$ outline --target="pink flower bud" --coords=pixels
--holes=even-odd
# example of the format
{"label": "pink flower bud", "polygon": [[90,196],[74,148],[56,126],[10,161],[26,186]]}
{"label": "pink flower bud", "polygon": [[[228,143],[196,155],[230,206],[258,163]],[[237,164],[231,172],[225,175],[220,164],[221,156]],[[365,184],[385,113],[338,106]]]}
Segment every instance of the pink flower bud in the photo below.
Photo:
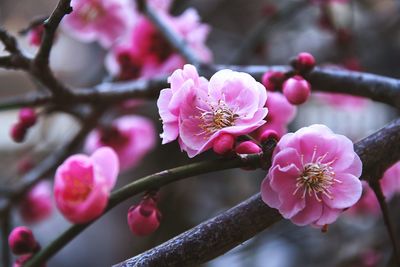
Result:
{"label": "pink flower bud", "polygon": [[11,128],[10,135],[13,140],[18,143],[20,143],[24,141],[27,131],[27,130],[26,126],[19,122],[16,122]]}
{"label": "pink flower bud", "polygon": [[306,52],[301,52],[303,53],[299,53],[293,63],[293,67],[297,70],[301,72],[308,72],[312,70],[315,66],[315,59],[311,54]]}
{"label": "pink flower bud", "polygon": [[44,32],[44,25],[42,24],[39,25],[34,27],[30,29],[30,30],[28,33],[28,40],[30,45],[35,46],[40,46]]}
{"label": "pink flower bud", "polygon": [[262,151],[260,147],[255,143],[252,141],[245,141],[241,143],[235,148],[236,153],[241,154],[254,154],[259,153]]}
{"label": "pink flower bud", "polygon": [[290,103],[295,105],[299,105],[305,102],[308,98],[310,94],[311,88],[310,84],[304,79],[300,76],[295,76],[293,77],[288,79],[283,85],[283,93],[287,99]]}
{"label": "pink flower bud", "polygon": [[33,187],[20,202],[20,211],[22,219],[27,223],[35,223],[43,220],[47,218],[52,212],[53,207],[52,200],[52,193],[51,186],[50,182],[46,181],[42,181]]}
{"label": "pink flower bud", "polygon": [[25,254],[30,253],[35,251],[38,245],[34,237],[32,232],[28,227],[20,226],[15,228],[14,228],[12,232],[10,234],[8,239],[9,243],[9,246],[12,252],[17,255]]}
{"label": "pink flower bud", "polygon": [[266,88],[269,92],[270,91],[280,90],[284,81],[285,77],[284,73],[275,71],[267,71],[262,77],[262,83]]}
{"label": "pink flower bud", "polygon": [[224,155],[232,151],[235,143],[235,138],[233,135],[227,134],[221,134],[215,141],[213,145],[213,148],[214,152],[220,155]]}
{"label": "pink flower bud", "polygon": [[129,208],[127,218],[129,227],[131,231],[134,235],[141,236],[145,236],[150,234],[157,230],[160,224],[161,214],[157,208],[156,203],[153,199],[149,198],[144,200],[137,206],[134,205]]}
{"label": "pink flower bud", "polygon": [[22,108],[19,112],[19,122],[27,128],[31,127],[35,124],[37,120],[37,116],[35,110],[31,108]]}
{"label": "pink flower bud", "polygon": [[268,139],[272,139],[279,140],[279,136],[277,132],[274,130],[270,129],[266,129],[261,133],[260,138],[260,142],[263,143],[267,141]]}

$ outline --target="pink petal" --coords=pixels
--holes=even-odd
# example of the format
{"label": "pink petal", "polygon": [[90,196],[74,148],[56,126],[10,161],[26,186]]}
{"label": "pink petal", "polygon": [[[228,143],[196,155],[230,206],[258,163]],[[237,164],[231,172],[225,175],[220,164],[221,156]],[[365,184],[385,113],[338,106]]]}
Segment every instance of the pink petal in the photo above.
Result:
{"label": "pink petal", "polygon": [[108,190],[111,190],[115,185],[118,176],[119,170],[119,163],[118,156],[112,148],[108,147],[101,147],[94,152],[91,156],[93,160],[95,167],[104,177],[103,177]]}
{"label": "pink petal", "polygon": [[339,216],[342,212],[344,210],[338,209],[333,209],[325,205],[323,205],[322,212],[320,219],[314,223],[317,226],[323,226],[326,224],[330,224],[336,221]]}
{"label": "pink petal", "polygon": [[263,181],[261,187],[261,196],[263,201],[269,206],[273,208],[278,208],[281,204],[277,193],[271,188],[270,183],[270,181],[267,176]]}
{"label": "pink petal", "polygon": [[362,192],[362,185],[360,180],[356,177],[350,174],[344,173],[337,173],[335,178],[341,182],[336,182],[332,185],[330,189],[333,198],[329,198],[324,195],[322,197],[324,202],[331,208],[342,209],[350,207],[356,203],[360,199]]}
{"label": "pink petal", "polygon": [[322,213],[323,208],[323,203],[316,200],[314,196],[308,196],[307,194],[306,199],[306,203],[304,209],[302,210],[293,217],[292,216],[291,221],[297,225],[302,226],[310,224],[314,222],[319,219]]}

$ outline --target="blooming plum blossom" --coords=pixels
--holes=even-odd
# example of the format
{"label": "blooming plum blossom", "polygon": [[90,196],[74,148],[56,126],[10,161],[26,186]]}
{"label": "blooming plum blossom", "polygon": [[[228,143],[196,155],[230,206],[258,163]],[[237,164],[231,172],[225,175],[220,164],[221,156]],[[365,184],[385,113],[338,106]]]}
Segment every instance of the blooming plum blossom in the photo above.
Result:
{"label": "blooming plum blossom", "polygon": [[23,220],[28,223],[35,223],[40,221],[46,218],[51,214],[53,209],[51,183],[47,181],[42,181],[33,187],[20,202],[19,206],[21,215]]}
{"label": "blooming plum blossom", "polygon": [[319,227],[332,223],[336,220],[343,210],[352,206],[359,200],[362,192],[362,186],[359,178],[362,171],[362,164],[360,159],[354,151],[353,144],[346,136],[334,134],[328,127],[322,125],[314,125],[302,128],[296,132],[284,135],[278,143],[273,153],[273,160],[272,165],[266,177],[262,182],[261,191],[263,201],[271,207],[278,209],[282,216],[298,225],[305,225],[312,224]]}
{"label": "blooming plum blossom", "polygon": [[61,213],[72,223],[85,223],[98,217],[104,210],[108,202],[109,195],[111,190],[115,185],[119,169],[119,164],[117,155],[110,147],[103,147],[98,149],[90,156],[79,154],[73,155],[66,159],[57,169],[55,177],[54,192],[56,204]]}
{"label": "blooming plum blossom", "polygon": [[114,121],[111,127],[107,129],[96,129],[89,134],[85,144],[85,151],[88,153],[92,153],[100,147],[107,146],[112,147],[118,156],[121,170],[125,170],[138,164],[141,159],[154,147],[156,133],[152,121],[141,116],[135,115],[128,115],[119,118]]}
{"label": "blooming plum blossom", "polygon": [[229,134],[233,136],[238,136],[250,133],[265,123],[264,119],[268,113],[268,109],[264,107],[267,97],[265,87],[248,74],[229,70],[221,70],[214,74],[208,83],[204,78],[199,77],[193,66],[186,65],[183,71],[179,70],[173,73],[169,79],[172,88],[162,90],[158,102],[159,111],[164,124],[163,143],[171,142],[179,136],[179,142],[181,149],[186,151],[189,157],[193,157],[213,147],[213,143],[223,134]]}
{"label": "blooming plum blossom", "polygon": [[[175,69],[180,68],[184,65],[185,61],[182,56],[180,56],[152,23],[152,22],[145,17],[141,16],[131,31],[130,36],[120,41],[111,51],[106,58],[106,66],[109,72],[115,77],[120,80],[129,80],[141,78],[150,78],[159,75],[172,73]],[[173,17],[164,12],[160,12],[159,16],[186,41],[188,45],[197,55],[203,62],[210,62],[212,58],[211,51],[205,46],[205,41],[210,29],[207,25],[200,23],[200,19],[197,13],[194,9],[188,9],[183,14],[178,17]]]}
{"label": "blooming plum blossom", "polygon": [[130,0],[72,0],[71,5],[73,9],[73,12],[65,17],[63,24],[64,29],[75,38],[83,42],[89,42],[98,41],[103,47],[108,48],[119,38],[123,37],[129,30],[132,26],[137,16],[138,16]]}

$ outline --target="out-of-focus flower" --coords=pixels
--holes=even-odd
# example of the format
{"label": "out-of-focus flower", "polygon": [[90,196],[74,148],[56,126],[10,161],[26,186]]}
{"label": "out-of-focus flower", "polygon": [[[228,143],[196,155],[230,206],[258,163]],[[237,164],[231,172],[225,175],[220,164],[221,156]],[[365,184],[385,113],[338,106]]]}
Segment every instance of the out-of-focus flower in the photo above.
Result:
{"label": "out-of-focus flower", "polygon": [[53,206],[52,203],[52,193],[51,186],[50,182],[46,181],[42,181],[33,187],[24,197],[20,202],[19,205],[20,212],[23,220],[28,223],[35,223],[45,219],[52,213]]}
{"label": "out-of-focus flower", "polygon": [[54,190],[54,194],[57,207],[68,220],[74,223],[85,223],[96,218],[102,214],[108,202],[109,195],[111,190],[115,185],[119,170],[119,166],[117,154],[110,147],[103,147],[96,150],[90,157],[85,155],[79,154],[71,156],[67,159],[57,169],[55,177]]}
{"label": "out-of-focus flower", "polygon": [[386,170],[380,182],[383,194],[387,200],[390,200],[395,194],[400,192],[400,162],[396,163]]}
{"label": "out-of-focus flower", "polygon": [[165,140],[165,129],[167,126],[168,138],[164,143],[171,141],[179,135],[179,142],[182,150],[185,150],[191,158],[213,147],[214,141],[218,139],[221,134],[229,134],[233,136],[238,136],[250,133],[265,123],[264,119],[269,111],[264,106],[267,99],[266,91],[263,85],[255,81],[253,77],[245,73],[236,72],[229,70],[221,70],[213,75],[209,81],[208,85],[192,71],[190,75],[183,76],[181,71],[177,71],[170,77],[171,89],[166,89],[161,92],[158,102],[160,114],[163,120],[164,128],[163,136]]}
{"label": "out-of-focus flower", "polygon": [[28,31],[28,35],[27,37],[30,45],[35,46],[40,46],[44,32],[44,27],[43,23],[32,28]]}
{"label": "out-of-focus flower", "polygon": [[134,205],[130,207],[127,216],[128,225],[132,233],[138,236],[145,236],[150,234],[157,230],[160,224],[161,214],[157,207],[157,204],[155,200],[151,198],[143,199],[139,205]]}
{"label": "out-of-focus flower", "polygon": [[[180,56],[152,23],[145,17],[140,17],[138,21],[133,28],[129,37],[125,38],[114,47],[108,55],[106,59],[106,66],[108,70],[112,75],[120,80],[129,80],[141,78],[150,78],[159,75],[164,75],[172,73],[175,69],[180,68],[184,65],[185,60]],[[193,9],[188,9],[183,14],[178,17],[173,17],[166,13],[160,11],[159,16],[186,41],[189,47],[192,48],[199,58],[205,62],[210,62],[212,58],[211,52],[205,44],[206,38],[210,30],[208,26],[201,23],[197,12]]]}
{"label": "out-of-focus flower", "polygon": [[378,202],[374,192],[373,191],[369,186],[367,182],[363,181],[362,182],[362,186],[363,188],[362,195],[358,202],[348,210],[347,210],[345,214],[348,214],[353,216],[356,215],[379,215],[380,211],[379,203]]}
{"label": "out-of-focus flower", "polygon": [[20,255],[29,253],[33,252],[37,249],[38,245],[38,244],[31,230],[27,227],[23,226],[20,226],[13,229],[8,238],[9,246],[12,252],[16,255]]}
{"label": "out-of-focus flower", "polygon": [[278,137],[280,137],[287,132],[287,125],[293,120],[295,116],[297,111],[297,107],[289,103],[285,96],[278,92],[271,92],[268,94],[268,98],[266,102],[266,106],[268,109],[268,114],[266,120],[267,122],[256,131],[255,136],[258,141],[266,130],[272,130],[277,133]]}
{"label": "out-of-focus flower", "polygon": [[89,134],[85,144],[85,151],[88,153],[92,153],[100,147],[107,146],[112,147],[118,156],[120,164],[121,170],[125,170],[136,166],[139,162],[154,146],[156,133],[152,121],[141,116],[133,115],[128,115],[116,119],[108,129],[96,129]]}
{"label": "out-of-focus flower", "polygon": [[302,128],[296,132],[284,135],[278,143],[273,154],[273,162],[267,176],[263,181],[261,189],[262,198],[266,204],[279,210],[283,217],[298,225],[305,225],[312,224],[320,227],[334,222],[344,209],[348,208],[355,204],[361,196],[362,186],[359,179],[362,169],[362,164],[360,159],[354,151],[353,144],[346,136],[334,134],[328,127],[322,125],[314,125]]}
{"label": "out-of-focus flower", "polygon": [[103,47],[108,48],[118,39],[122,37],[129,31],[138,15],[133,6],[131,0],[72,0],[71,5],[73,9],[73,12],[65,17],[62,25],[67,32],[80,41],[85,42],[89,42],[98,41]]}

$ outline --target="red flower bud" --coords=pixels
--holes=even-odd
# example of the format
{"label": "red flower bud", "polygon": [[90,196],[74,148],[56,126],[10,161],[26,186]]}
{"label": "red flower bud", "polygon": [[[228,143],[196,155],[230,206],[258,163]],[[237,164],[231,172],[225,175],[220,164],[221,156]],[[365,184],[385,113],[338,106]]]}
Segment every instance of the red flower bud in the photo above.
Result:
{"label": "red flower bud", "polygon": [[268,91],[273,91],[280,90],[284,81],[285,77],[284,73],[275,71],[267,71],[262,77],[262,82]]}
{"label": "red flower bud", "polygon": [[290,103],[295,105],[299,105],[307,101],[311,91],[311,87],[309,83],[304,79],[300,76],[295,76],[293,77],[288,79],[283,85],[283,93],[287,99]]}
{"label": "red flower bud", "polygon": [[9,243],[9,246],[11,250],[14,254],[19,255],[30,253],[35,251],[38,246],[38,245],[34,237],[32,232],[29,228],[22,226],[14,228],[14,229],[10,234],[8,239]]}
{"label": "red flower bud", "polygon": [[215,140],[213,145],[213,149],[215,153],[220,155],[224,155],[232,151],[235,143],[235,138],[233,135],[227,134],[222,134]]}
{"label": "red flower bud", "polygon": [[256,154],[261,152],[262,151],[260,147],[255,143],[252,141],[245,141],[241,143],[235,148],[236,153],[241,154]]}
{"label": "red flower bud", "polygon": [[299,53],[296,58],[292,63],[293,66],[297,71],[302,72],[308,72],[312,70],[315,66],[316,62],[315,63],[315,58],[311,54],[306,52],[301,52],[303,53]]}
{"label": "red flower bud", "polygon": [[19,122],[17,122],[12,126],[10,131],[10,135],[13,140],[18,143],[23,142],[25,138],[27,130],[26,126]]}
{"label": "red flower bud", "polygon": [[150,199],[144,199],[138,206],[134,205],[129,208],[127,218],[129,227],[131,231],[134,235],[141,236],[145,236],[150,234],[157,230],[160,224],[161,214],[157,208],[156,203],[153,199],[149,198]]}
{"label": "red flower bud", "polygon": [[35,124],[37,120],[37,116],[35,110],[31,108],[22,108],[19,112],[19,122],[27,128],[31,127]]}

